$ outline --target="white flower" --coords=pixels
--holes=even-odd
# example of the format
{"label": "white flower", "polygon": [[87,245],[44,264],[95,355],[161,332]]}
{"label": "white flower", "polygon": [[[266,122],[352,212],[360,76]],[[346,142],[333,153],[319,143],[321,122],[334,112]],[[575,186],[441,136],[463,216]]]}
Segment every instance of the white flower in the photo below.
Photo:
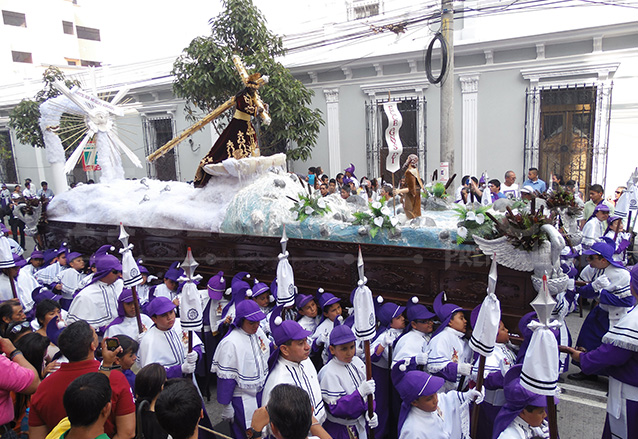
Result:
{"label": "white flower", "polygon": [[474,211],[467,211],[466,216],[466,220],[469,221],[476,221],[476,215]]}
{"label": "white flower", "polygon": [[381,227],[382,227],[384,221],[383,217],[378,216],[380,217],[375,217],[373,221],[376,226]]}
{"label": "white flower", "polygon": [[479,213],[480,214],[476,215],[476,220],[475,218],[476,223],[480,225],[484,223],[485,219],[485,216],[483,214]]}
{"label": "white flower", "polygon": [[394,217],[393,216],[390,220],[392,226],[395,227],[398,223],[399,222],[398,218]]}
{"label": "white flower", "polygon": [[387,206],[384,206],[381,210],[380,212],[384,215],[390,215],[391,211]]}
{"label": "white flower", "polygon": [[382,207],[381,203],[377,201],[376,201],[371,204],[372,208],[378,209]]}
{"label": "white flower", "polygon": [[292,212],[293,219],[296,220],[297,220],[299,216],[299,212],[297,211],[293,211],[295,212]]}
{"label": "white flower", "polygon": [[319,198],[321,199],[317,200],[317,206],[322,209],[324,209],[326,206],[326,204],[323,198]]}
{"label": "white flower", "polygon": [[464,227],[462,226],[457,229],[457,233],[460,237],[464,239],[466,238],[468,234],[468,230]]}
{"label": "white flower", "polygon": [[310,206],[306,206],[304,212],[308,215],[312,214],[314,211],[314,209]]}

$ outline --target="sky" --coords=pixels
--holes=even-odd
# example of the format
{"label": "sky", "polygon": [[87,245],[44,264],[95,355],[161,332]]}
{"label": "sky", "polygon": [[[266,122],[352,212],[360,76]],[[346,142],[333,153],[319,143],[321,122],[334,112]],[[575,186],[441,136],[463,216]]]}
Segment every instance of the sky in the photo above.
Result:
{"label": "sky", "polygon": [[[104,63],[109,64],[121,64],[177,56],[195,37],[206,35],[211,31],[208,22],[222,11],[222,0],[181,0],[173,2],[158,2],[154,0],[108,0],[108,8],[99,8],[96,12],[100,21],[110,23],[101,25],[104,56]],[[286,30],[297,30],[311,21],[310,17],[299,10],[300,6],[296,0],[253,0],[254,4],[259,8],[266,17],[269,29],[278,34],[282,34]],[[99,0],[84,0],[87,6]],[[318,18],[313,14],[313,21]]]}

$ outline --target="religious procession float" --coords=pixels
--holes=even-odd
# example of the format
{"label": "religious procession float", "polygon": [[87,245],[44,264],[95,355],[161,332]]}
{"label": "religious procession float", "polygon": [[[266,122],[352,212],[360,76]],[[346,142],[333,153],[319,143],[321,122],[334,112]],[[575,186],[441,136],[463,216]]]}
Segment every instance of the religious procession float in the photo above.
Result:
{"label": "religious procession float", "polygon": [[[202,275],[211,276],[221,270],[230,276],[246,270],[262,281],[273,281],[280,259],[287,258],[294,270],[295,285],[300,292],[312,293],[320,287],[348,298],[359,280],[356,261],[359,247],[366,262],[367,284],[375,294],[405,302],[415,295],[430,304],[440,291],[445,291],[449,300],[471,309],[485,298],[491,261],[495,257],[501,267],[496,291],[503,304],[503,318],[512,324],[530,309],[529,304],[541,286],[544,275],[553,294],[564,290],[568,277],[560,270],[560,253],[567,247],[577,246],[581,238],[577,224],[582,208],[571,193],[559,191],[530,202],[501,199],[493,203],[486,187],[483,198],[455,204],[443,181],[423,181],[416,167],[417,156],[409,156],[401,170],[400,145],[393,141],[387,164],[388,170],[406,178],[406,189],[399,189],[403,203],[395,200],[366,202],[361,196],[345,201],[338,193],[323,197],[296,174],[288,172],[284,153],[260,158],[251,117],[258,117],[266,124],[270,119],[257,90],[267,82],[266,76],[249,75],[238,56],[234,62],[247,88],[146,159],[153,161],[229,108],[235,108],[233,119],[197,169],[194,184],[147,179],[125,180],[121,155],[141,167],[141,163],[116,134],[115,121],[124,111],[118,104],[120,95],[108,103],[77,87],[70,90],[59,82],[55,85],[62,94],[42,103],[40,124],[57,187],[66,187],[65,174],[72,170],[90,139],[95,140],[101,175],[99,184],[82,185],[56,195],[46,209],[46,236],[49,247],[63,241],[72,249],[88,255],[107,242],[117,246],[121,223],[126,227],[136,258],[144,259],[144,265],[162,271],[191,248]],[[67,161],[57,130],[63,112],[83,116],[89,132]],[[33,212],[32,218],[25,217],[27,225],[38,222],[39,212]]]}

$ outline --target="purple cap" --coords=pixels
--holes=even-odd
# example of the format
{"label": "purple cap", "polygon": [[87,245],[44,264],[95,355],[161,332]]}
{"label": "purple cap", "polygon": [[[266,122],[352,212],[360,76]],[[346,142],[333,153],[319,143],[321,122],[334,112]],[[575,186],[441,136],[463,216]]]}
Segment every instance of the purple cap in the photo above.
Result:
{"label": "purple cap", "polygon": [[406,307],[397,305],[390,302],[385,302],[380,308],[377,314],[377,318],[383,326],[389,327],[393,319],[401,315],[406,309]]}
{"label": "purple cap", "polygon": [[250,279],[251,275],[247,272],[239,272],[232,278],[231,283],[231,288],[236,282],[243,281],[244,281],[244,278]]}
{"label": "purple cap", "polygon": [[56,249],[47,249],[43,252],[44,266],[46,266],[50,265],[53,260],[58,256],[57,251]]}
{"label": "purple cap", "polygon": [[109,251],[114,251],[115,249],[113,246],[109,245],[103,245],[97,249],[93,255],[91,255],[89,259],[89,263],[91,267],[95,266],[97,259],[98,259],[108,254]]}
{"label": "purple cap", "polygon": [[103,278],[107,275],[113,270],[120,271],[122,270],[122,266],[119,260],[115,256],[111,255],[106,255],[97,259],[95,265],[96,271],[93,277],[93,280],[98,280]]}
{"label": "purple cap", "polygon": [[243,300],[235,304],[236,305],[234,325],[240,327],[244,319],[254,322],[262,321],[266,316],[261,310],[258,304],[251,300]]}
{"label": "purple cap", "polygon": [[295,301],[296,306],[298,310],[300,310],[305,306],[312,300],[315,298],[311,295],[298,294]]}
{"label": "purple cap", "polygon": [[470,317],[470,320],[472,328],[474,328],[476,324],[481,307],[481,303],[472,310]]}
{"label": "purple cap", "polygon": [[67,243],[65,242],[63,242],[60,246],[58,250],[57,251],[57,255],[64,253],[67,253],[68,249],[67,247]]}
{"label": "purple cap", "polygon": [[256,278],[253,286],[252,289],[252,296],[250,297],[254,298],[262,294],[267,293],[271,290],[270,289],[266,283],[260,282],[259,282]]}
{"label": "purple cap", "polygon": [[146,274],[146,275],[150,274],[148,269],[144,266],[140,265],[141,261],[138,263],[138,267],[139,269],[141,274]]}
{"label": "purple cap", "polygon": [[324,292],[323,288],[319,288],[317,292],[317,299],[319,307],[323,311],[326,307],[334,304],[340,302],[340,299],[334,296],[333,294]]}
{"label": "purple cap", "polygon": [[566,246],[561,252],[560,258],[565,259],[572,259],[576,258],[580,256],[579,251],[573,247]]}
{"label": "purple cap", "polygon": [[414,370],[406,372],[406,373],[396,387],[402,400],[408,404],[425,395],[431,395],[435,393],[444,385],[445,381],[443,378],[434,376],[422,371]]}
{"label": "purple cap", "polygon": [[31,259],[44,259],[44,253],[40,250],[35,250],[31,253],[30,258]]}
{"label": "purple cap", "polygon": [[593,244],[590,249],[582,251],[584,255],[599,255],[606,259],[610,264],[615,266],[619,268],[625,268],[622,262],[614,260],[613,257],[615,250],[615,244],[611,238],[607,237],[602,237],[601,240]]}
{"label": "purple cap", "polygon": [[210,299],[215,300],[221,300],[224,292],[226,289],[226,284],[223,271],[219,271],[219,272],[208,280],[207,286],[208,292]]}
{"label": "purple cap", "polygon": [[618,220],[622,220],[623,219],[619,216],[615,215],[610,215],[607,220],[608,226],[610,226],[612,225],[614,221]]}
{"label": "purple cap", "polygon": [[148,315],[153,316],[161,315],[175,309],[176,305],[169,299],[165,297],[161,296],[157,297],[149,303],[147,307],[147,311]]}
{"label": "purple cap", "polygon": [[407,304],[406,309],[407,309],[406,316],[408,321],[411,322],[417,320],[435,320],[436,314],[428,310],[426,306],[418,303],[418,299],[415,295]]}
{"label": "purple cap", "polygon": [[335,326],[330,333],[329,342],[331,346],[336,346],[352,342],[356,340],[356,338],[351,328],[347,325],[343,324],[339,324],[340,319],[335,319]]}
{"label": "purple cap", "polygon": [[67,261],[69,262],[79,257],[82,257],[82,254],[78,252],[68,252],[66,255]]}
{"label": "purple cap", "polygon": [[343,185],[348,185],[354,181],[351,178],[347,177],[343,177],[342,180]]}
{"label": "purple cap", "polygon": [[436,297],[434,301],[433,306],[435,312],[441,322],[440,326],[436,330],[433,335],[434,336],[440,332],[446,327],[447,327],[454,314],[459,311],[465,311],[464,309],[456,305],[449,303],[443,304],[443,300],[447,297],[444,291],[441,291]]}
{"label": "purple cap", "polygon": [[58,339],[63,330],[58,327],[59,317],[55,316],[57,317],[51,319],[48,324],[46,328],[46,332],[47,336],[54,345],[57,345]]}
{"label": "purple cap", "polygon": [[32,293],[32,298],[36,305],[45,300],[50,299],[59,302],[62,297],[61,295],[57,295],[48,289],[42,288],[35,288]]}
{"label": "purple cap", "polygon": [[0,221],[0,232],[3,234],[7,234],[9,231],[6,226],[2,223]]}
{"label": "purple cap", "polygon": [[166,272],[164,276],[164,279],[168,279],[177,282],[180,277],[184,275],[184,270],[180,268],[179,267],[179,262],[173,262],[170,266],[168,270]]}
{"label": "purple cap", "polygon": [[19,255],[13,254],[13,259],[14,265],[12,266],[20,268],[28,264],[28,263],[23,257]]}
{"label": "purple cap", "polygon": [[350,172],[354,177],[355,168],[354,164],[350,163],[350,166],[346,168],[345,167],[344,173],[346,172]]}
{"label": "purple cap", "polygon": [[280,316],[283,309],[283,305],[278,305],[272,311],[270,319],[270,327],[272,335],[274,339],[275,345],[280,346],[290,340],[301,340],[305,339],[312,334],[312,331],[307,331],[297,322],[293,320],[282,320],[281,316]]}
{"label": "purple cap", "polygon": [[600,202],[595,208],[593,212],[593,214],[594,216],[596,212],[608,212],[609,214],[610,210],[609,208],[605,203],[601,202]]}

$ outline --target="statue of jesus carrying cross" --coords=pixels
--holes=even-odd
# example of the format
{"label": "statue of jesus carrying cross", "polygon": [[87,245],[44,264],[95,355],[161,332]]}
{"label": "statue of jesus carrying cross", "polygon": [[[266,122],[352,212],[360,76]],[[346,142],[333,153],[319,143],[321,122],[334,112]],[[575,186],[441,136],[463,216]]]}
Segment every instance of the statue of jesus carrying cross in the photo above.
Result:
{"label": "statue of jesus carrying cross", "polygon": [[271,120],[263,102],[259,96],[258,89],[264,84],[268,82],[268,77],[259,73],[248,74],[244,65],[239,56],[233,55],[233,61],[241,78],[246,87],[236,95],[152,154],[146,159],[153,161],[163,155],[187,137],[213,120],[231,107],[235,105],[235,112],[231,121],[221,134],[206,156],[201,160],[196,172],[194,180],[194,187],[202,187],[206,185],[211,176],[205,172],[204,167],[209,164],[218,163],[228,158],[234,158],[239,159],[254,156],[259,156],[259,150],[256,133],[251,121],[252,116],[260,116],[264,124],[268,125]]}

